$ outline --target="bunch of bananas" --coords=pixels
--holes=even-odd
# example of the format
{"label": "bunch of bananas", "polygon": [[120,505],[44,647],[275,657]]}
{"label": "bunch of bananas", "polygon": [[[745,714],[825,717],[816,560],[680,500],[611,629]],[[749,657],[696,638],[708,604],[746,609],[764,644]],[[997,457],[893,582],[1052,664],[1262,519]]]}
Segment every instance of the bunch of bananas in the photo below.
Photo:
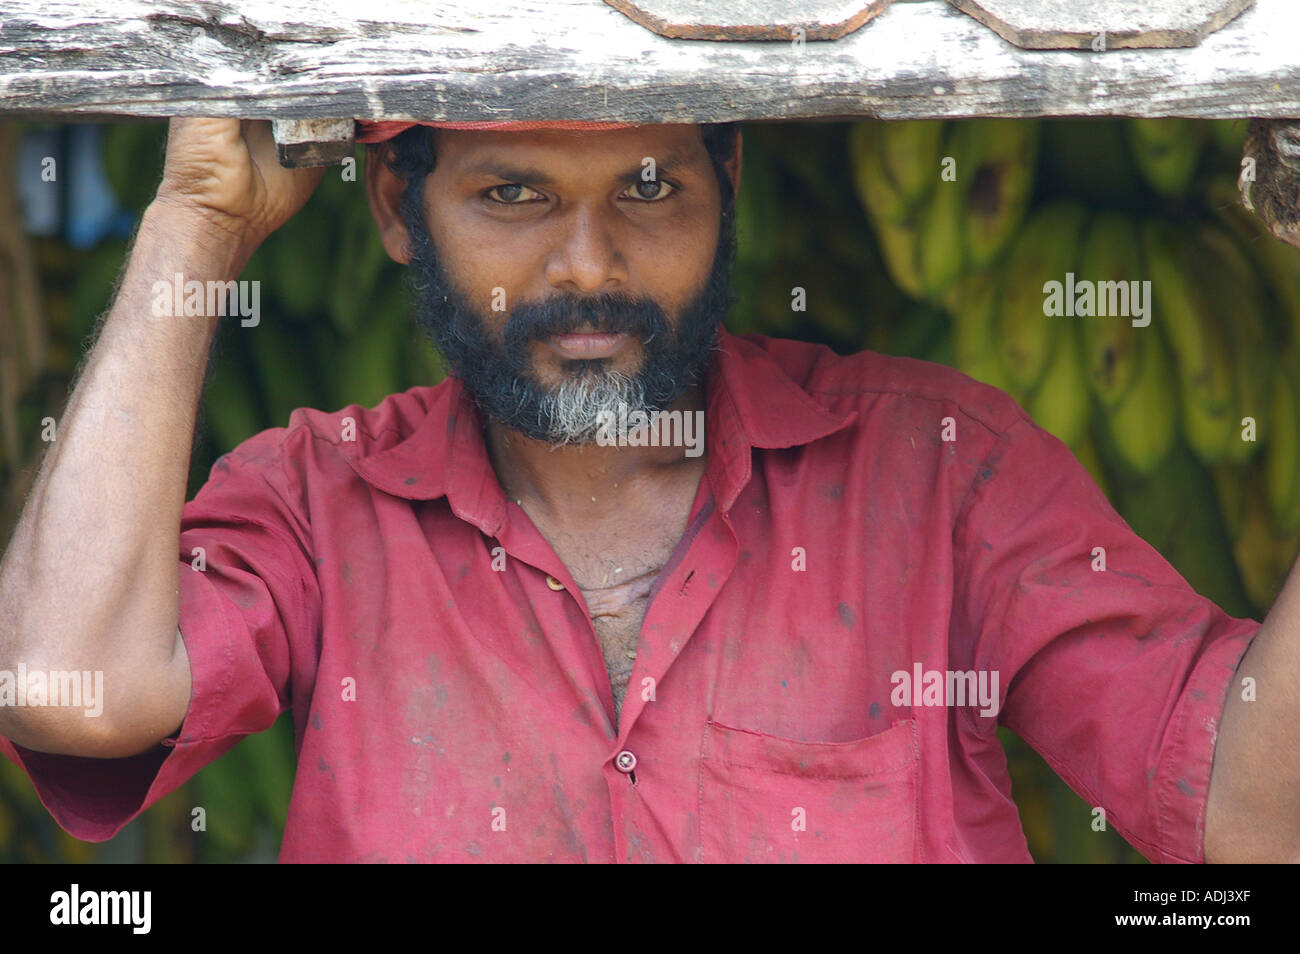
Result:
{"label": "bunch of bananas", "polygon": [[1015,235],[1027,209],[1034,181],[1039,125],[1027,120],[868,122],[855,124],[848,135],[854,186],[869,215],[889,275],[907,295],[933,303],[942,303],[945,293],[968,270],[982,270],[998,259]]}
{"label": "bunch of bananas", "polygon": [[[950,315],[953,365],[1015,397],[1038,423],[1071,447],[1129,519],[1202,591],[1241,616],[1268,608],[1300,546],[1300,252],[1277,241],[1239,204],[1235,187],[1244,123],[1144,120],[1041,124],[1023,119],[949,122],[863,122],[847,133],[853,181],[890,276],[903,292],[922,303],[941,303]],[[1076,158],[1084,139],[1108,144],[1108,154],[1084,168]],[[1224,536],[1214,548],[1182,541],[1191,525],[1202,542]]]}

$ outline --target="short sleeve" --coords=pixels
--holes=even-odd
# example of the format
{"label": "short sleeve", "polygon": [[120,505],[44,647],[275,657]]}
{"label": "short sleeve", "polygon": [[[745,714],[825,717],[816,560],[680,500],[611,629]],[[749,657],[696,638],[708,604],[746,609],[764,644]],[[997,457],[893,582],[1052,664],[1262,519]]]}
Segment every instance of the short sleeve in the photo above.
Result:
{"label": "short sleeve", "polygon": [[83,841],[99,842],[113,837],[132,819],[234,746],[244,736],[266,730],[291,703],[292,644],[310,644],[319,628],[319,598],[306,521],[283,478],[284,428],[259,433],[216,462],[205,485],[183,508],[178,561],[179,625],[193,676],[188,712],[178,733],[150,752],[124,759],[99,759],[37,753],[0,738],[0,750],[28,773],[45,807],[64,830]]}
{"label": "short sleeve", "polygon": [[1198,593],[1117,514],[1089,474],[1062,443],[1023,416],[1003,431],[966,494],[954,527],[955,586],[952,639],[964,642],[958,658],[973,659],[977,668],[998,672],[1003,697],[998,721],[1024,738],[1089,805],[1106,809],[1106,821],[1152,862],[1203,862],[1204,820],[1218,724],[1237,666],[1260,623],[1231,617]]}

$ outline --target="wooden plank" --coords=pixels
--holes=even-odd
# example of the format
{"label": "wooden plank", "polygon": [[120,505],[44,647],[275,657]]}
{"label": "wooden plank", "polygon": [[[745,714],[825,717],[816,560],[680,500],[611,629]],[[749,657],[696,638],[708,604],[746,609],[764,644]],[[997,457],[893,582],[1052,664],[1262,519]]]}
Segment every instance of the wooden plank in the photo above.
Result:
{"label": "wooden plank", "polygon": [[954,5],[1018,46],[1031,49],[1071,49],[1103,51],[1108,49],[1189,47],[1197,45],[1209,34],[1220,29],[1253,4],[1254,0],[1092,0],[1085,3],[1065,5],[1058,0],[948,0]]}
{"label": "wooden plank", "polygon": [[272,120],[272,133],[277,146],[277,157],[282,166],[294,168],[337,164],[354,153],[354,139],[355,121],[347,119],[286,120]]}
{"label": "wooden plank", "polygon": [[569,119],[676,122],[868,116],[890,119],[978,116],[1087,116],[1300,117],[1300,2],[1264,0],[1192,49],[1090,52],[1021,50],[942,0],[897,1],[867,25],[839,40],[799,44],[676,40],[657,36],[599,0],[393,0],[383,5],[356,4],[353,0],[5,0],[0,27],[0,112],[11,115],[211,115],[290,119]]}
{"label": "wooden plank", "polygon": [[735,0],[722,4],[707,0],[604,0],[610,5],[641,25],[664,37],[713,40],[772,40],[779,41],[834,40],[852,32],[885,9],[892,0]]}

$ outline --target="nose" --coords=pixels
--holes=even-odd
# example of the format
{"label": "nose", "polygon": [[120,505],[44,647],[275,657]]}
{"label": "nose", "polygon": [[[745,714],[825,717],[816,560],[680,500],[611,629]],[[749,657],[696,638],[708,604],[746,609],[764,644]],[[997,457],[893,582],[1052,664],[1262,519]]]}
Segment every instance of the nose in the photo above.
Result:
{"label": "nose", "polygon": [[552,288],[571,293],[592,294],[619,288],[627,279],[626,262],[618,247],[614,227],[600,210],[582,203],[571,207],[557,224],[558,234],[555,248],[546,260],[545,277]]}

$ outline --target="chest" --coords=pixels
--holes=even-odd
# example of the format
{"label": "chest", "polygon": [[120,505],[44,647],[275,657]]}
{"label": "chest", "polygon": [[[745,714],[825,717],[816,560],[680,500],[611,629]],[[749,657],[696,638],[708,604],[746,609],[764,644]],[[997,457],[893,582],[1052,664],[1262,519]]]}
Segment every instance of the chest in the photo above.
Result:
{"label": "chest", "polygon": [[634,666],[640,629],[649,606],[652,590],[662,568],[667,562],[677,542],[671,533],[658,528],[653,532],[647,531],[639,545],[634,541],[621,541],[622,546],[593,549],[589,546],[557,548],[557,552],[579,586],[616,695],[620,692]]}
{"label": "chest", "polygon": [[637,533],[626,529],[601,533],[585,532],[579,535],[552,533],[551,544],[579,587],[617,696],[634,666],[639,635],[656,579],[671,555],[684,528],[685,514],[675,515],[670,523],[646,523]]}
{"label": "chest", "polygon": [[[549,591],[535,559],[536,536],[514,526],[504,571],[490,570],[481,533],[441,505],[428,508],[432,557],[363,562],[378,540],[355,535],[347,560],[325,561],[323,573],[350,571],[345,600],[332,600],[314,688],[293,690],[314,700],[302,719],[301,791],[317,785],[321,801],[297,807],[307,832],[324,816],[340,831],[385,818],[389,830],[357,834],[356,850],[403,858],[582,856],[628,859],[623,837],[663,858],[745,859],[789,850],[793,805],[823,830],[848,832],[857,857],[910,859],[912,820],[935,811],[910,802],[924,789],[910,777],[894,781],[932,749],[942,765],[948,709],[919,707],[919,717],[935,721],[931,744],[894,725],[912,714],[891,702],[892,672],[952,668],[944,654],[950,605],[932,589],[953,560],[938,538],[920,541],[916,551],[861,544],[823,499],[786,501],[756,491],[738,500],[726,521],[706,499],[684,545],[690,507],[681,503],[680,520],[640,515],[641,530],[592,520],[585,528],[539,527],[579,593]],[[635,799],[616,783],[608,709],[622,743],[638,759]],[[487,804],[504,807],[501,824],[528,837],[490,834]],[[602,686],[592,644],[601,650],[612,688]],[[409,529],[394,506],[389,541]],[[363,810],[340,798],[344,787],[366,799]],[[807,840],[798,847],[802,859],[825,848]],[[807,550],[807,568],[791,562],[794,547]],[[850,777],[872,790],[842,790]],[[651,678],[654,702],[639,703]],[[364,724],[365,732],[329,731]],[[338,688],[356,684],[355,699]]]}
{"label": "chest", "polygon": [[629,677],[635,665],[639,636],[654,586],[682,536],[694,496],[681,494],[656,498],[614,520],[561,524],[533,521],[569,571],[581,592],[613,689],[616,709],[620,709]]}

